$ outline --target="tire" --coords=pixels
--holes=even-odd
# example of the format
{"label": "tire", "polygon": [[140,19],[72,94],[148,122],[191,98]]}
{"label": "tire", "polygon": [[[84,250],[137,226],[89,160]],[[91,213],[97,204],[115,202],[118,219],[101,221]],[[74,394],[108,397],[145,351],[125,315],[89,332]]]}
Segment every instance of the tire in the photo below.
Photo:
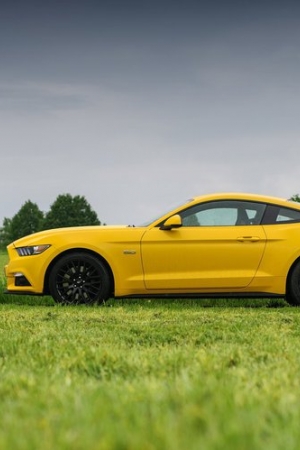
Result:
{"label": "tire", "polygon": [[287,302],[293,305],[299,306],[300,304],[300,262],[298,262],[292,270],[291,275],[289,276],[287,288],[287,294],[286,298]]}
{"label": "tire", "polygon": [[49,287],[50,293],[54,300],[59,303],[72,305],[81,304],[88,304],[102,303],[109,298],[111,287],[110,277],[105,265],[94,256],[81,252],[75,252],[64,256],[55,264],[51,271],[49,278]]}

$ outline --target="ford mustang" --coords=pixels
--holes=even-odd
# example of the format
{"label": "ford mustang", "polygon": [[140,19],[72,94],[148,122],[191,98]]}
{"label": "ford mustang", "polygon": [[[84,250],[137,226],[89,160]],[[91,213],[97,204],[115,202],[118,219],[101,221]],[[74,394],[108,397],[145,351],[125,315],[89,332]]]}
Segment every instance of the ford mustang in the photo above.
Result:
{"label": "ford mustang", "polygon": [[51,295],[55,301],[65,304],[86,304],[101,303],[111,297],[200,296],[269,296],[285,297],[293,305],[300,305],[300,203],[272,197],[235,193],[197,196],[151,222],[136,226],[106,226],[74,227],[46,230],[19,239],[7,246],[9,261],[5,268],[7,283],[6,293],[16,294]]}

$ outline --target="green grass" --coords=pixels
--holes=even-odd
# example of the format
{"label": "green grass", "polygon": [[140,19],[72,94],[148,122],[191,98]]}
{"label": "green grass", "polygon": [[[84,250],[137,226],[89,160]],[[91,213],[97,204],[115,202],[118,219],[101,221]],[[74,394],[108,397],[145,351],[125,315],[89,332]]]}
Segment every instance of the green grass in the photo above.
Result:
{"label": "green grass", "polygon": [[298,449],[300,437],[300,345],[300,309],[286,306],[284,302],[259,300],[132,300],[108,301],[104,307],[62,307],[29,297],[11,297],[2,295],[6,299],[0,306],[0,448],[19,450],[49,449],[150,450],[209,450]]}
{"label": "green grass", "polygon": [[184,448],[195,449],[296,449],[299,441],[300,353],[299,347],[300,329],[299,309],[293,308],[270,309],[216,308],[204,309],[194,304],[148,307],[136,304],[99,308],[74,308],[1,305],[0,350],[1,372],[0,448],[38,449],[41,441],[45,449],[180,449]]}
{"label": "green grass", "polygon": [[7,258],[8,260],[6,252],[0,250],[0,277],[3,273],[3,268],[6,263],[7,263]]}

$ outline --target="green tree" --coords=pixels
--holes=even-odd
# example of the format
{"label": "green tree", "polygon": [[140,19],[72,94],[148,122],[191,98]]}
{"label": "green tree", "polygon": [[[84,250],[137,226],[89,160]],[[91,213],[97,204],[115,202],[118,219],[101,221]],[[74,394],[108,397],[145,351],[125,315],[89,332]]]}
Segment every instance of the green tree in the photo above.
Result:
{"label": "green tree", "polygon": [[296,194],[294,195],[289,199],[296,202],[299,202],[300,204],[300,198],[299,194]]}
{"label": "green tree", "polygon": [[48,213],[46,214],[43,227],[47,229],[65,227],[92,225],[100,225],[101,223],[98,218],[96,212],[92,210],[91,206],[84,197],[78,195],[73,197],[69,194],[63,194],[58,196],[54,203],[52,204]]}
{"label": "green tree", "polygon": [[0,233],[0,249],[3,250],[4,250],[6,246],[11,240],[10,227],[11,219],[5,218],[4,217],[2,228],[1,226]]}
{"label": "green tree", "polygon": [[28,200],[22,206],[16,215],[12,219],[4,218],[3,225],[1,232],[1,245],[4,246],[13,241],[19,238],[36,232],[41,230],[43,226],[44,214],[40,210],[36,204]]}

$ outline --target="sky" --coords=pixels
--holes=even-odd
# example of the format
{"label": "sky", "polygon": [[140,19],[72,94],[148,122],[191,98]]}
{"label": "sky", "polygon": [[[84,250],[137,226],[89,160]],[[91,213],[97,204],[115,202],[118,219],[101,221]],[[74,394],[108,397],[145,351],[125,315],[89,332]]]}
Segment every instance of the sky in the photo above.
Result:
{"label": "sky", "polygon": [[58,196],[65,193],[84,196],[102,223],[111,224],[142,223],[197,195],[218,192],[250,192],[287,198],[300,192],[300,2],[291,0],[127,0],[25,0],[1,0],[0,9],[0,227],[4,218],[12,218],[27,200],[35,202],[42,211],[47,212]]}

